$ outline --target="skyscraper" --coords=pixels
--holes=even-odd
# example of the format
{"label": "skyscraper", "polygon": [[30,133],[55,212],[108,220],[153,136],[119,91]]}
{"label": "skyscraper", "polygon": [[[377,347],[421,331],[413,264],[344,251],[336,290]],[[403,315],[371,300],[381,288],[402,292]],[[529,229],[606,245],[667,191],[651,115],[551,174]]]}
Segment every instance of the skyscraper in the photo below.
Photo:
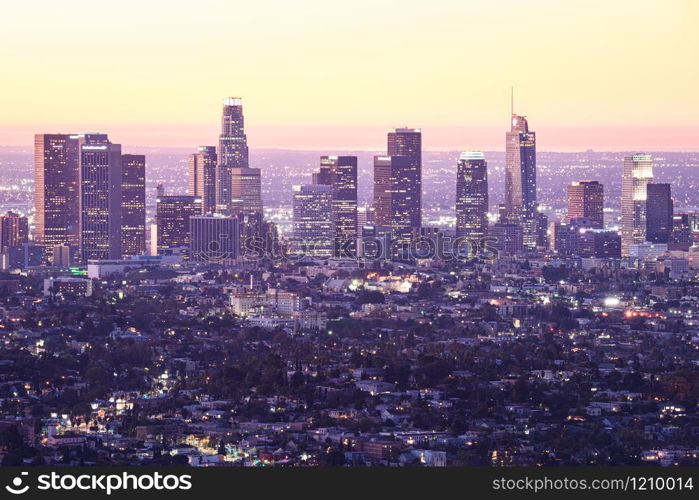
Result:
{"label": "skyscraper", "polygon": [[691,246],[695,243],[693,239],[693,219],[696,214],[681,213],[673,214],[672,229],[668,249],[673,250],[688,251]]}
{"label": "skyscraper", "polygon": [[144,255],[146,250],[146,232],[145,221],[146,217],[145,198],[145,186],[146,178],[145,155],[122,155],[122,191],[121,214],[121,253],[124,258],[133,256]]}
{"label": "skyscraper", "polygon": [[646,211],[646,240],[655,243],[669,243],[673,225],[673,201],[671,195],[671,185],[666,183],[650,183],[645,187],[647,188]]}
{"label": "skyscraper", "polygon": [[398,128],[388,134],[387,141],[387,156],[402,156],[408,159],[407,167],[402,170],[401,179],[401,189],[404,190],[405,208],[408,212],[409,224],[412,229],[419,229],[421,225],[422,166],[421,129]]}
{"label": "skyscraper", "polygon": [[357,156],[321,156],[320,161],[320,171],[314,175],[314,184],[328,185],[332,187],[333,202],[332,219],[334,226],[334,255],[338,257],[352,257],[356,255],[356,247],[358,234],[357,223]]}
{"label": "skyscraper", "polygon": [[646,239],[646,212],[647,184],[651,183],[653,179],[652,158],[647,154],[635,154],[624,158],[622,180],[621,219],[622,256],[629,256],[629,246],[635,243],[643,243]]}
{"label": "skyscraper", "polygon": [[523,241],[522,228],[519,224],[515,224],[503,222],[499,222],[490,226],[488,232],[488,237],[492,239],[489,246],[497,252],[493,257],[512,256],[521,254],[524,250],[522,242]]}
{"label": "skyscraper", "polygon": [[36,242],[43,247],[45,255],[49,258],[53,247],[62,244],[68,244],[77,249],[79,238],[79,145],[78,136],[66,134],[36,134],[35,139],[34,176],[35,182]]}
{"label": "skyscraper", "polygon": [[506,133],[505,204],[506,217],[508,222],[518,224],[522,227],[523,246],[530,250],[535,248],[537,232],[536,215],[537,209],[536,186],[536,140],[535,133],[529,131],[526,117],[512,114],[511,121],[511,130]]}
{"label": "skyscraper", "polygon": [[456,190],[456,234],[457,238],[463,237],[469,239],[472,245],[480,245],[482,238],[487,234],[488,188],[487,163],[482,152],[462,152],[457,163]]}
{"label": "skyscraper", "polygon": [[216,176],[217,192],[216,202],[218,211],[225,212],[229,210],[230,201],[232,197],[231,188],[231,168],[247,168],[249,164],[247,140],[244,130],[244,120],[242,104],[242,99],[237,97],[230,97],[223,100],[223,107],[221,123],[221,133],[219,137],[218,161],[219,165]]}
{"label": "skyscraper", "polygon": [[202,198],[204,214],[212,213],[216,212],[216,183],[217,155],[215,146],[200,146],[197,153],[191,154],[188,161],[188,194],[191,196],[198,196]]}
{"label": "skyscraper", "polygon": [[237,217],[216,215],[190,217],[190,259],[194,261],[225,265],[230,265],[238,258],[239,248],[239,221]]}
{"label": "skyscraper", "polygon": [[413,164],[408,156],[374,156],[374,185],[373,202],[375,213],[375,222],[377,226],[389,227],[392,232],[392,237],[395,248],[392,253],[395,257],[410,244],[412,238],[415,209],[414,191],[410,185],[410,180],[414,173]]}
{"label": "skyscraper", "polygon": [[164,255],[176,253],[189,249],[190,243],[190,218],[201,215],[203,202],[202,198],[197,196],[171,195],[164,195],[157,198],[156,203],[157,245],[157,251],[159,255]]}
{"label": "skyscraper", "polygon": [[591,227],[598,229],[604,228],[604,218],[603,214],[604,202],[604,188],[602,184],[597,181],[575,181],[567,187],[567,210],[566,221],[570,223],[577,219],[587,219]]}
{"label": "skyscraper", "polygon": [[333,193],[332,186],[313,184],[309,185],[293,186],[293,223],[294,251],[307,256],[324,258],[333,256],[333,243],[334,229],[332,220],[333,200]]}
{"label": "skyscraper", "polygon": [[229,207],[230,213],[234,213],[242,211],[263,213],[263,206],[261,194],[261,170],[258,168],[230,168],[231,190],[231,197],[229,201]]}
{"label": "skyscraper", "polygon": [[27,217],[9,211],[5,214],[0,216],[0,252],[4,251],[6,248],[20,246],[25,243],[28,243],[28,221]]}
{"label": "skyscraper", "polygon": [[80,257],[84,263],[91,259],[117,259],[121,257],[121,214],[122,192],[122,168],[121,145],[110,143],[104,135],[96,139],[87,137],[80,144]]}

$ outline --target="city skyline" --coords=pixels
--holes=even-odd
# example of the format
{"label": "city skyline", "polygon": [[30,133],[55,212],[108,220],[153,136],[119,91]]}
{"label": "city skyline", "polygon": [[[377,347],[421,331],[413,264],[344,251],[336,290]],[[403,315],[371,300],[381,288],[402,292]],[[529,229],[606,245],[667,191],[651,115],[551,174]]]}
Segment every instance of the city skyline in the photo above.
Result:
{"label": "city skyline", "polygon": [[[251,4],[219,0],[98,3],[81,0],[59,4],[39,1],[0,7],[3,80],[0,125],[0,470],[16,477],[2,480],[10,494],[24,494],[50,477],[52,490],[104,493],[216,495],[224,490],[207,471],[219,466],[229,482],[249,467],[296,469],[302,467],[368,467],[380,470],[449,467],[475,491],[534,493],[665,491],[682,494],[692,490],[699,460],[699,100],[697,90],[698,0],[547,0],[480,2],[473,0],[357,0],[352,3],[266,0]],[[448,485],[424,480],[426,472],[414,475],[425,491]]]}

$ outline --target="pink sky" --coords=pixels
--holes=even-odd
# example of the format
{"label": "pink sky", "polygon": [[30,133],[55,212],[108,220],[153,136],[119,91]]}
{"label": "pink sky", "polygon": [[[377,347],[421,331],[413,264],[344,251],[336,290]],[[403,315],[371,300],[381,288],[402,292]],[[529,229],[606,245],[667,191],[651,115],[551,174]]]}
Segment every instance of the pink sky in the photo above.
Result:
{"label": "pink sky", "polygon": [[[583,127],[537,126],[535,119],[530,118],[530,126],[537,132],[538,149],[548,151],[579,151],[590,149],[605,151],[633,150],[652,151],[699,151],[699,126],[635,127]],[[217,145],[217,120],[212,120],[213,124],[205,126],[179,125],[130,126],[93,123],[82,126],[78,125],[0,127],[0,146],[32,146],[33,134],[40,132],[75,132],[96,131],[107,132],[112,140],[125,146],[180,147],[192,149],[199,145]],[[330,151],[351,149],[382,150],[385,146],[385,138],[390,126],[382,127],[249,126],[247,131],[249,144],[252,148],[307,149]],[[425,149],[440,150],[467,150],[471,149],[494,150],[504,150],[505,127],[428,127],[422,127]],[[413,123],[404,124],[399,123],[394,126],[421,126]]]}

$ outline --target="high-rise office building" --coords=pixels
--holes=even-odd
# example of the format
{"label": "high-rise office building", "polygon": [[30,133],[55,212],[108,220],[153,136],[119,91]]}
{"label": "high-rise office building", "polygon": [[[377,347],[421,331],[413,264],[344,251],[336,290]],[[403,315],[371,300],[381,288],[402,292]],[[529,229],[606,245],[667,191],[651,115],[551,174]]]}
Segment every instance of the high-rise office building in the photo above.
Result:
{"label": "high-rise office building", "polygon": [[392,254],[396,256],[407,248],[411,242],[415,210],[414,199],[414,191],[409,185],[414,172],[413,162],[406,156],[374,156],[374,182],[373,205],[375,212],[375,225],[390,228],[392,233],[392,240],[395,248]]}
{"label": "high-rise office building", "polygon": [[570,256],[575,253],[577,242],[577,226],[563,222],[552,222],[549,229],[550,247],[556,254],[563,256]]}
{"label": "high-rise office building", "polygon": [[644,243],[646,239],[646,211],[647,185],[653,181],[652,157],[647,154],[635,154],[624,158],[622,180],[621,221],[622,255],[627,257],[630,252],[630,245]]}
{"label": "high-rise office building", "polygon": [[690,247],[694,244],[693,233],[693,214],[683,213],[678,213],[673,215],[672,228],[668,248],[672,250],[688,251]]}
{"label": "high-rise office building", "polygon": [[402,169],[401,188],[404,192],[405,204],[411,229],[419,229],[422,223],[421,219],[422,175],[422,137],[420,129],[398,128],[388,134],[387,141],[387,156],[402,156],[408,159],[407,167]]}
{"label": "high-rise office building", "polygon": [[231,189],[231,168],[248,168],[249,164],[247,140],[244,129],[244,121],[242,99],[237,97],[230,97],[223,100],[223,107],[221,123],[221,133],[219,137],[218,164],[216,179],[217,190],[216,199],[217,211],[228,213],[232,196]]}
{"label": "high-rise office building", "polygon": [[590,229],[577,232],[576,239],[576,254],[581,257],[612,258],[621,258],[621,239],[618,232]]}
{"label": "high-rise office building", "polygon": [[535,215],[536,227],[536,243],[537,249],[542,250],[547,250],[549,247],[549,240],[548,235],[549,219],[546,213],[539,209]]}
{"label": "high-rise office building", "polygon": [[497,252],[493,257],[512,256],[521,254],[524,249],[523,244],[522,225],[503,222],[499,222],[490,226],[488,232],[488,236],[491,240],[488,246]]}
{"label": "high-rise office building", "polygon": [[293,186],[293,252],[308,256],[325,258],[333,256],[333,249],[334,229],[332,220],[333,200],[332,186],[314,184],[310,185]]}
{"label": "high-rise office building", "polygon": [[237,217],[216,215],[190,217],[190,259],[194,261],[225,265],[231,265],[239,256],[239,221]]}
{"label": "high-rise office building", "polygon": [[9,247],[21,246],[23,244],[28,243],[28,221],[27,217],[9,211],[0,216],[0,252]]}
{"label": "high-rise office building", "polygon": [[122,162],[121,153],[121,145],[110,143],[104,135],[93,141],[87,137],[80,144],[80,248],[79,255],[83,262],[93,259],[117,259],[121,257]]}
{"label": "high-rise office building", "polygon": [[216,183],[217,155],[215,146],[199,146],[198,152],[190,155],[188,161],[188,194],[191,196],[198,196],[202,198],[204,215],[216,212]]}
{"label": "high-rise office building", "polygon": [[369,206],[358,206],[357,211],[357,226],[358,240],[361,241],[363,237],[363,227],[371,224],[374,220],[374,208]]}
{"label": "high-rise office building", "polygon": [[655,243],[669,243],[673,225],[673,201],[671,195],[671,185],[667,183],[647,183],[646,212],[646,240]]}
{"label": "high-rise office building", "polygon": [[604,218],[603,214],[604,204],[604,188],[602,184],[597,181],[575,181],[567,186],[567,207],[566,222],[570,223],[577,219],[587,219],[594,228],[601,229],[604,227]]}
{"label": "high-rise office building", "polygon": [[146,176],[145,155],[139,155],[123,154],[122,159],[122,191],[121,214],[121,252],[123,258],[146,254],[146,228],[145,224],[146,216],[145,190]]}
{"label": "high-rise office building", "polygon": [[263,213],[263,204],[261,194],[261,170],[258,168],[230,168],[231,192],[231,197],[229,201],[229,210],[232,214],[242,211]]}
{"label": "high-rise office building", "polygon": [[487,235],[488,187],[487,163],[482,152],[463,152],[460,156],[457,165],[456,190],[456,238],[464,237],[470,240],[472,245],[481,244],[481,239]]}
{"label": "high-rise office building", "polygon": [[79,136],[67,134],[36,134],[35,139],[34,173],[35,187],[35,209],[36,243],[44,248],[44,253],[49,259],[53,246],[67,243],[76,249],[79,242]]}
{"label": "high-rise office building", "polygon": [[203,202],[202,198],[197,196],[173,195],[164,195],[157,198],[156,203],[157,245],[157,251],[159,255],[165,255],[182,252],[189,249],[190,243],[190,218],[201,215]]}
{"label": "high-rise office building", "polygon": [[529,250],[536,248],[537,236],[537,228],[536,215],[537,211],[536,156],[536,137],[534,131],[529,131],[527,119],[523,116],[512,114],[511,121],[511,130],[506,133],[505,204],[505,211],[507,222],[518,224],[522,227],[523,246]]}
{"label": "high-rise office building", "polygon": [[319,172],[313,174],[314,184],[328,185],[332,187],[333,202],[332,221],[334,225],[334,255],[338,257],[352,257],[356,255],[356,248],[358,235],[357,222],[357,156],[321,156]]}

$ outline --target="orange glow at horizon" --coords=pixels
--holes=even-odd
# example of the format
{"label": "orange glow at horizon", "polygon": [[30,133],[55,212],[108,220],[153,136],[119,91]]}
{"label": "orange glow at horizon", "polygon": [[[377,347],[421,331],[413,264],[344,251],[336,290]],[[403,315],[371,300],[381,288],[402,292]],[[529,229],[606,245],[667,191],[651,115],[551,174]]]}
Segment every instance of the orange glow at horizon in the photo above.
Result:
{"label": "orange glow at horizon", "polygon": [[387,128],[405,125],[423,128],[427,148],[502,147],[509,116],[509,87],[515,87],[515,111],[527,115],[543,149],[699,149],[699,68],[697,64],[699,3],[693,0],[579,1],[546,0],[481,2],[460,0],[319,2],[314,0],[238,2],[210,0],[195,2],[125,0],[116,4],[81,0],[67,2],[29,1],[0,6],[0,63],[3,70],[0,97],[0,145],[29,145],[34,132],[102,130],[122,144],[191,147],[200,144],[216,144],[221,100],[228,95],[242,95],[251,147],[317,148],[382,148]]}

